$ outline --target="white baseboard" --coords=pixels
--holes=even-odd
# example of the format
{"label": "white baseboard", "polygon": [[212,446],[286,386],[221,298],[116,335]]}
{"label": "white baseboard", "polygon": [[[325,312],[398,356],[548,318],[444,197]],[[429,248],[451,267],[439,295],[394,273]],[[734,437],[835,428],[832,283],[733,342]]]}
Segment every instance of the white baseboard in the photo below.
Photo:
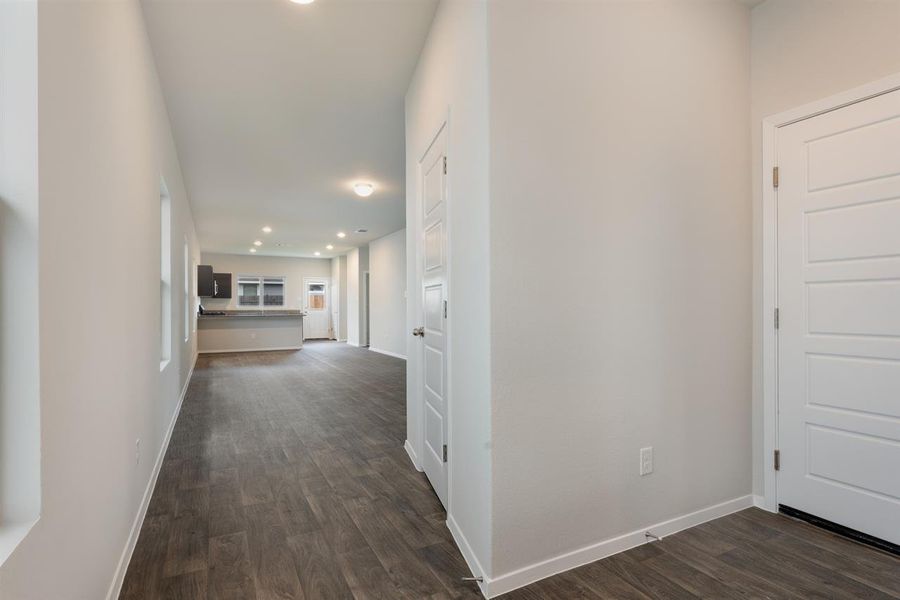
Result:
{"label": "white baseboard", "polygon": [[753,495],[753,506],[754,506],[763,510],[768,510],[765,505],[766,501],[764,496],[760,495]]}
{"label": "white baseboard", "polygon": [[212,354],[233,353],[256,352],[285,351],[296,350],[302,350],[302,345],[299,346],[278,347],[268,348],[254,348],[232,349],[227,349],[205,350],[199,351],[199,354]]}
{"label": "white baseboard", "polygon": [[456,544],[474,577],[482,576],[485,581],[478,583],[479,589],[486,598],[490,598],[488,587],[490,582],[470,545],[452,515],[448,514],[448,518],[446,523]]}
{"label": "white baseboard", "polygon": [[404,448],[409,456],[413,465],[417,471],[422,472],[423,470],[418,459],[417,454],[411,443],[406,439],[404,446]]}
{"label": "white baseboard", "polygon": [[120,594],[126,572],[136,545],[163,462],[177,420],[196,365],[197,355],[195,355],[166,433],[137,514],[134,521],[125,547],[118,563],[113,580],[106,596],[106,600],[116,600]]}
{"label": "white baseboard", "polygon": [[381,349],[369,345],[369,350],[378,353],[404,360],[408,359],[406,356],[401,354]]}
{"label": "white baseboard", "polygon": [[[755,498],[751,495],[746,495],[669,520],[644,527],[632,532],[591,545],[490,579],[485,578],[485,586],[481,589],[487,598],[492,598],[551,576],[604,558],[627,550],[647,542],[645,532],[650,531],[655,535],[664,537],[703,523],[753,506]],[[465,551],[457,538],[457,543],[468,561]]]}
{"label": "white baseboard", "polygon": [[350,346],[357,347],[357,348],[361,346],[360,345],[359,343],[352,342],[348,340],[348,341],[345,342]]}

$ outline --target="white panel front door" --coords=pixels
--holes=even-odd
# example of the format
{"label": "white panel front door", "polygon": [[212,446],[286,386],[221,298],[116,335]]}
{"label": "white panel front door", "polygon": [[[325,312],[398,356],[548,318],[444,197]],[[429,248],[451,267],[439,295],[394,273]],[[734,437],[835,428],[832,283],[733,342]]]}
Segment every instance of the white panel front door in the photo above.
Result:
{"label": "white panel front door", "polygon": [[446,508],[447,476],[445,446],[447,438],[447,367],[446,344],[447,256],[446,206],[447,200],[445,135],[442,130],[420,164],[421,221],[418,225],[422,249],[422,297],[424,334],[422,338],[422,388],[424,431],[422,464],[423,468],[440,500]]}
{"label": "white panel front door", "polygon": [[304,320],[304,339],[329,339],[331,335],[331,314],[329,292],[329,280],[320,278],[304,278],[304,293],[303,304],[307,314]]}
{"label": "white panel front door", "polygon": [[776,134],[779,171],[778,206],[778,382],[780,469],[776,479],[779,503],[900,545],[900,92],[893,92],[780,128]]}

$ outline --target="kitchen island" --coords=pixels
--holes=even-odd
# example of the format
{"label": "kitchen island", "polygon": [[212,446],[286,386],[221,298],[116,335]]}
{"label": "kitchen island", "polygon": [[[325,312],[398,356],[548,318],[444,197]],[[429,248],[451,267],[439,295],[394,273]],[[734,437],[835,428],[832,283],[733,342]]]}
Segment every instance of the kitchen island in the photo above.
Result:
{"label": "kitchen island", "polygon": [[303,340],[303,322],[304,312],[299,310],[276,310],[231,310],[221,311],[217,314],[201,314],[197,316],[198,342],[198,353],[214,353],[283,350],[298,350],[302,348]]}

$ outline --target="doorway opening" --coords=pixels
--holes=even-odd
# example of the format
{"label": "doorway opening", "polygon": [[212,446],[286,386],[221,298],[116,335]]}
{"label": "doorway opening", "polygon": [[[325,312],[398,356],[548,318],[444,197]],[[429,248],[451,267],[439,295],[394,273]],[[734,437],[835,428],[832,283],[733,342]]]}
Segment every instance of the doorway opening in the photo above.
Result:
{"label": "doorway opening", "polygon": [[370,320],[369,316],[370,312],[370,271],[365,271],[363,278],[363,301],[361,331],[361,338],[360,342],[361,347],[368,348],[370,345]]}

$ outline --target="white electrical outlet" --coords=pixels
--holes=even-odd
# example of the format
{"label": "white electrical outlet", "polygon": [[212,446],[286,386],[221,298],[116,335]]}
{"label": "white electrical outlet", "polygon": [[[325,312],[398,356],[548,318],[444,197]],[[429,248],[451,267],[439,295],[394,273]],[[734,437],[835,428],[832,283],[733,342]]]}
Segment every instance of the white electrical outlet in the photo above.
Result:
{"label": "white electrical outlet", "polygon": [[135,443],[135,460],[136,464],[140,464],[141,451],[140,446],[141,442],[141,438],[138,438]]}
{"label": "white electrical outlet", "polygon": [[640,450],[640,475],[642,476],[647,475],[653,472],[653,447],[645,447]]}

